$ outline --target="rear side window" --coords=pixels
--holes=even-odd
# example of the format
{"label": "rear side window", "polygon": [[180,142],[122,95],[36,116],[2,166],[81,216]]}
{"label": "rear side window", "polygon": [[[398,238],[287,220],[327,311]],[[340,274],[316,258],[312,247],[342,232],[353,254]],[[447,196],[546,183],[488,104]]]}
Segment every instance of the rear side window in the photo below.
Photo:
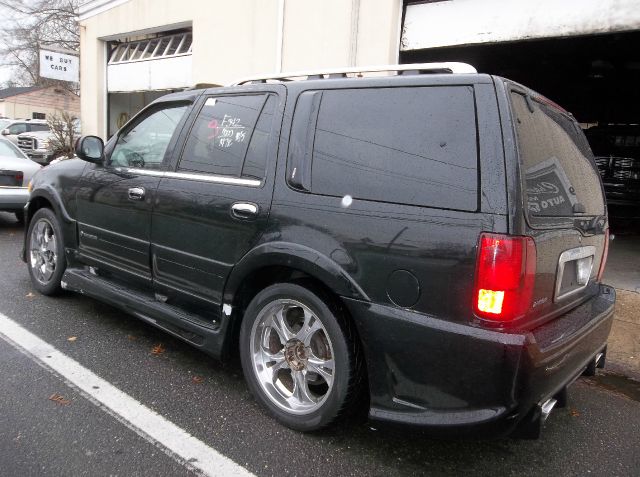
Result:
{"label": "rear side window", "polygon": [[333,90],[323,91],[314,140],[311,180],[312,193],[339,196],[350,195],[355,198],[415,205],[476,211],[478,178],[477,166],[476,129],[473,89],[469,86],[443,86],[438,87],[384,88]]}
{"label": "rear side window", "polygon": [[554,106],[530,99],[519,93],[511,92],[511,100],[515,114],[515,123],[526,191],[527,208],[529,217],[538,221],[556,217],[571,217],[582,210],[589,215],[604,215],[604,201],[598,173],[587,140],[578,125]]}
{"label": "rear side window", "polygon": [[178,170],[209,174],[262,179],[265,172],[268,141],[271,131],[276,101],[276,95],[257,94],[255,95],[235,95],[209,98],[200,112],[187,139]]}
{"label": "rear side window", "polygon": [[37,124],[33,123],[31,124],[30,125],[30,130],[33,131],[49,131],[50,129],[48,125],[46,124]]}

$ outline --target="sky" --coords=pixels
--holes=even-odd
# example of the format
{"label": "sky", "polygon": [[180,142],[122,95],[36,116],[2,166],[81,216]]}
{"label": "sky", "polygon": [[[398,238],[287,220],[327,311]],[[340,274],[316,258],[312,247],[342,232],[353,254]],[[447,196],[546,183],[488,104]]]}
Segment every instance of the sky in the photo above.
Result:
{"label": "sky", "polygon": [[[6,35],[6,30],[14,16],[14,12],[6,7],[0,5],[0,42],[2,42]],[[0,66],[0,84],[1,84],[10,79],[12,74],[11,68],[5,67]],[[1,63],[5,58],[0,58]]]}

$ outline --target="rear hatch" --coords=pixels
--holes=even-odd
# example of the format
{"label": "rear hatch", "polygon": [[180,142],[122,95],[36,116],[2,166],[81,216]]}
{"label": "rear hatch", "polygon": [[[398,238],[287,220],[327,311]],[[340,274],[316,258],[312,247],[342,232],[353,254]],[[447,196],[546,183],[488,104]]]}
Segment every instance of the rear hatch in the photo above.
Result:
{"label": "rear hatch", "polygon": [[601,262],[606,261],[605,245],[608,241],[608,228],[605,203],[601,179],[589,145],[578,123],[564,110],[545,98],[530,91],[513,87],[510,93],[519,158],[520,184],[523,200],[521,213],[514,228],[534,238],[536,249],[535,283],[531,309],[527,317],[528,324],[544,322],[569,310],[597,293]]}

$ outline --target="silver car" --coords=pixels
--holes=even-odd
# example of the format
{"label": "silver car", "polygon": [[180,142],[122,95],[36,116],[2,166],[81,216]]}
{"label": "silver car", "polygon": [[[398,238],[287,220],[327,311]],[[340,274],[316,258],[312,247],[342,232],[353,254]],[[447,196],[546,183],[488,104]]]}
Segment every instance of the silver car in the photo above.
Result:
{"label": "silver car", "polygon": [[27,186],[33,174],[39,170],[41,166],[31,160],[17,147],[12,143],[4,138],[0,138],[0,211],[9,211],[15,214],[18,221],[22,221],[24,217],[23,209],[29,198],[29,191]]}

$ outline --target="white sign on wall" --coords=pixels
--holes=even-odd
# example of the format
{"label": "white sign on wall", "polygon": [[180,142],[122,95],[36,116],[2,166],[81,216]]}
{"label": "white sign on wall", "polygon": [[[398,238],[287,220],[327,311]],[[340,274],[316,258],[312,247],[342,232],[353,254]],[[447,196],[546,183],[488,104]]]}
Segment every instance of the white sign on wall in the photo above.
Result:
{"label": "white sign on wall", "polygon": [[46,50],[40,50],[39,58],[40,60],[40,76],[53,79],[72,82],[79,82],[79,57],[67,54]]}

